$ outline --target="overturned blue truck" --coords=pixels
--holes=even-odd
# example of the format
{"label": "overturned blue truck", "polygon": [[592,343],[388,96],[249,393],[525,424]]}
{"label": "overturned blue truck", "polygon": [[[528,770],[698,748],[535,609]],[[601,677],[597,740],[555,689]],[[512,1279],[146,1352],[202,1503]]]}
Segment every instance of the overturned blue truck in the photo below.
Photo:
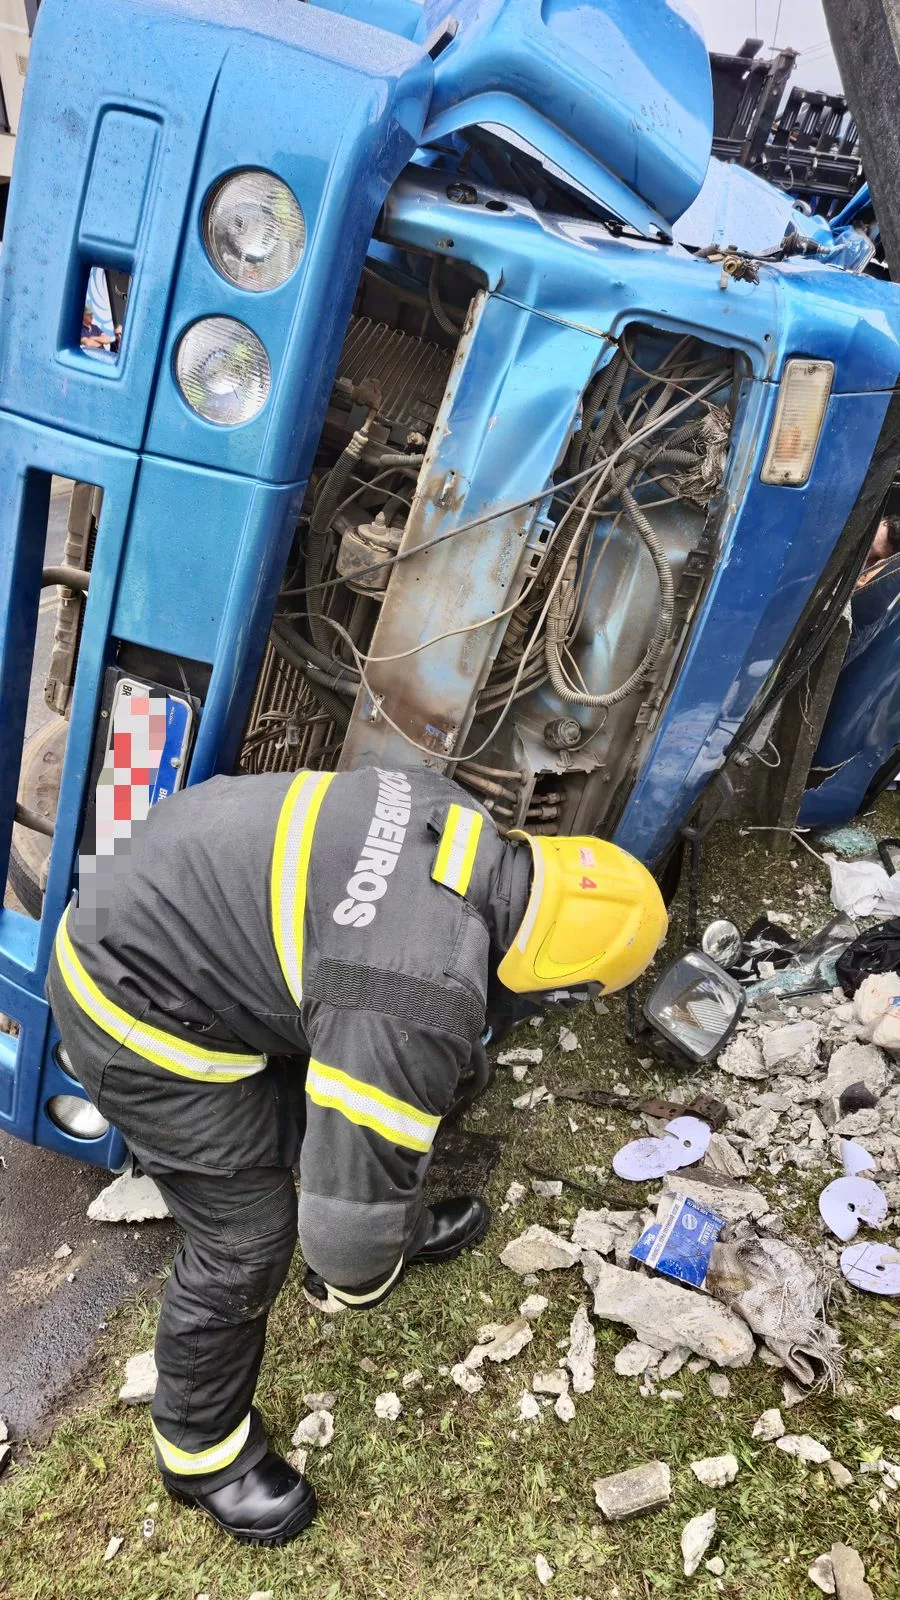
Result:
{"label": "overturned blue truck", "polygon": [[[36,27],[0,269],[0,846],[9,891],[0,922],[0,1128],[85,1160],[115,1166],[124,1151],[69,1075],[43,992],[49,948],[78,866],[175,789],[223,771],[429,762],[455,775],[506,827],[602,833],[642,857],[671,890],[685,840],[735,809],[772,824],[831,823],[853,815],[900,766],[900,689],[889,665],[900,627],[900,557],[891,557],[857,587],[900,453],[900,290],[866,273],[872,242],[849,223],[829,224],[749,173],[711,159],[712,105],[708,52],[687,8],[659,0],[321,0],[43,0]],[[35,646],[43,593],[57,611],[45,713],[35,726]],[[73,484],[63,560],[48,549],[48,513],[57,480]]]}

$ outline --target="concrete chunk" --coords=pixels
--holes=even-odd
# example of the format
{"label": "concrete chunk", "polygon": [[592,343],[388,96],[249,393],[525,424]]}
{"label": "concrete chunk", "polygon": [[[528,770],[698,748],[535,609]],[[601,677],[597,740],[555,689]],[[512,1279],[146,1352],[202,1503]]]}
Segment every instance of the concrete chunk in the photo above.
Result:
{"label": "concrete chunk", "polygon": [[734,1454],[729,1453],[719,1456],[704,1458],[690,1463],[691,1470],[700,1483],[709,1488],[720,1488],[731,1484],[737,1476],[739,1469],[739,1462]]}
{"label": "concrete chunk", "polygon": [[717,1518],[717,1513],[714,1507],[704,1513],[694,1517],[685,1525],[681,1535],[681,1547],[684,1565],[684,1575],[689,1578],[696,1573],[705,1554],[715,1534]]}
{"label": "concrete chunk", "polygon": [[331,1443],[334,1433],[334,1417],[328,1410],[320,1409],[312,1412],[301,1420],[295,1429],[291,1441],[293,1447],[310,1447],[325,1448]]}
{"label": "concrete chunk", "polygon": [[91,1221],[117,1223],[136,1223],[151,1220],[163,1220],[170,1216],[166,1203],[153,1180],[145,1175],[134,1177],[127,1173],[121,1175],[105,1188],[88,1206],[87,1215]]}
{"label": "concrete chunk", "polygon": [[521,1276],[537,1272],[569,1268],[577,1263],[581,1255],[578,1246],[558,1236],[548,1229],[539,1225],[532,1225],[506,1246],[500,1256],[501,1262],[512,1271]]}
{"label": "concrete chunk", "polygon": [[841,1543],[834,1543],[830,1553],[836,1591],[837,1600],[874,1600],[873,1591],[865,1580],[865,1570],[859,1554],[854,1548]]}
{"label": "concrete chunk", "polygon": [[762,1037],[762,1053],[765,1066],[771,1072],[775,1070],[788,1071],[797,1076],[808,1076],[817,1066],[821,1035],[819,1027],[814,1021],[808,1020],[793,1023],[767,1031]]}
{"label": "concrete chunk", "polygon": [[669,1466],[657,1459],[620,1473],[597,1479],[593,1484],[597,1506],[608,1521],[616,1521],[661,1508],[669,1503],[671,1492],[671,1476]]}
{"label": "concrete chunk", "polygon": [[826,1553],[818,1557],[812,1564],[808,1570],[808,1575],[811,1582],[825,1595],[832,1596],[836,1595],[836,1588],[832,1563],[830,1555]]}
{"label": "concrete chunk", "polygon": [[589,1253],[585,1260],[585,1279],[594,1292],[594,1315],[631,1326],[641,1342],[664,1351],[683,1346],[700,1356],[726,1367],[746,1366],[752,1359],[755,1348],[753,1334],[744,1320],[713,1299],[679,1285],[618,1268]]}
{"label": "concrete chunk", "polygon": [[785,1434],[775,1440],[776,1447],[788,1454],[812,1464],[825,1464],[830,1458],[830,1452],[827,1447],[809,1435],[793,1435]]}
{"label": "concrete chunk", "polygon": [[157,1371],[153,1350],[134,1355],[126,1361],[125,1374],[125,1381],[119,1391],[119,1400],[130,1404],[144,1404],[153,1400],[157,1384]]}
{"label": "concrete chunk", "polygon": [[552,1395],[557,1397],[569,1391],[569,1374],[560,1368],[548,1371],[535,1373],[532,1379],[531,1389],[536,1393]]}
{"label": "concrete chunk", "polygon": [[571,1323],[569,1348],[564,1361],[572,1376],[572,1389],[577,1394],[585,1394],[593,1389],[595,1381],[594,1365],[595,1361],[596,1338],[586,1308],[582,1306],[576,1310]]}
{"label": "concrete chunk", "polygon": [[786,1431],[784,1422],[779,1408],[770,1408],[762,1413],[752,1427],[752,1436],[765,1442],[772,1442],[783,1436]]}
{"label": "concrete chunk", "polygon": [[666,1192],[687,1196],[701,1206],[712,1211],[730,1223],[760,1218],[769,1210],[769,1203],[764,1195],[752,1185],[734,1180],[704,1166],[688,1171],[678,1171],[666,1175],[664,1185]]}
{"label": "concrete chunk", "polygon": [[521,1317],[502,1328],[495,1337],[484,1349],[484,1358],[495,1363],[505,1362],[514,1358],[533,1338],[532,1328],[525,1317]]}
{"label": "concrete chunk", "polygon": [[717,1059],[717,1064],[720,1069],[734,1077],[751,1080],[763,1080],[769,1076],[759,1048],[747,1033],[739,1033],[734,1035]]}
{"label": "concrete chunk", "polygon": [[823,1098],[839,1099],[846,1089],[857,1083],[863,1083],[878,1099],[884,1094],[892,1082],[892,1075],[882,1052],[871,1044],[848,1043],[836,1048],[831,1056],[826,1077],[822,1088]]}

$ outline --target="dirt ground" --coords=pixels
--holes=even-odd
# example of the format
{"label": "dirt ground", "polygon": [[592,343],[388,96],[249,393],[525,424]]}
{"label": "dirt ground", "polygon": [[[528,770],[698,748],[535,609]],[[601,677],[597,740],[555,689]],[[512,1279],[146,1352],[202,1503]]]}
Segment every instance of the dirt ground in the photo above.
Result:
{"label": "dirt ground", "polygon": [[[829,1315],[843,1338],[847,1373],[838,1393],[814,1393],[790,1410],[783,1406],[783,1373],[759,1361],[729,1373],[730,1394],[714,1397],[707,1373],[683,1369],[668,1387],[682,1398],[640,1393],[640,1379],[617,1376],[613,1357],[632,1337],[626,1328],[597,1321],[596,1386],[575,1399],[575,1418],[564,1424],[548,1407],[535,1422],[522,1422],[518,1404],[534,1373],[560,1361],[575,1310],[589,1301],[578,1269],[542,1274],[537,1290],[550,1300],[526,1349],[509,1363],[486,1369],[483,1390],[470,1396],[455,1386],[448,1370],[471,1350],[480,1324],[509,1322],[528,1289],[497,1260],[505,1244],[532,1221],[563,1229],[592,1200],[573,1190],[542,1200],[529,1188],[533,1170],[614,1191],[632,1205],[653,1193],[608,1177],[612,1153],[635,1132],[629,1115],[555,1099],[552,1090],[574,1080],[689,1097],[708,1075],[669,1072],[624,1041],[622,999],[612,998],[607,1015],[548,1016],[538,1029],[525,1028],[514,1042],[544,1048],[544,1060],[519,1084],[502,1068],[484,1100],[469,1113],[469,1127],[501,1138],[503,1150],[488,1191],[496,1216],[484,1245],[448,1268],[412,1271],[383,1308],[322,1323],[303,1302],[299,1256],[273,1315],[258,1400],[275,1446],[286,1451],[310,1390],[336,1392],[334,1443],[307,1464],[320,1496],[321,1517],[299,1541],[279,1551],[240,1548],[195,1514],[169,1502],[154,1475],[146,1411],[116,1402],[125,1356],[151,1345],[155,1296],[127,1305],[98,1347],[98,1382],[59,1423],[48,1447],[22,1449],[0,1484],[0,1594],[14,1600],[196,1600],[242,1600],[270,1590],[273,1600],[458,1600],[519,1600],[546,1592],[554,1600],[645,1600],[656,1595],[744,1600],[816,1600],[806,1569],[838,1539],[859,1549],[876,1600],[899,1600],[900,1493],[875,1496],[882,1480],[866,1468],[900,1457],[900,1423],[884,1414],[900,1402],[900,1304],[853,1292],[835,1295]],[[776,854],[771,833],[742,833],[733,825],[714,834],[704,860],[703,917],[731,915],[743,928],[764,910],[791,913],[796,931],[813,932],[830,914],[827,871],[799,842]],[[628,1523],[604,1523],[594,1503],[593,1479],[655,1458],[672,1467],[671,1506]],[[822,1248],[817,1192],[838,1170],[826,1151],[823,1168],[752,1175],[808,1252]],[[824,1465],[811,1465],[751,1436],[761,1411],[781,1405],[788,1431],[815,1437],[853,1476],[841,1489]],[[718,1530],[706,1557],[720,1557],[724,1571],[684,1578],[678,1538],[688,1519],[715,1506]],[[734,1483],[721,1489],[705,1489],[690,1472],[691,1460],[731,1451],[741,1464]],[[873,823],[877,835],[900,834],[900,806],[893,795],[883,798]],[[397,1422],[375,1418],[374,1398],[391,1389],[404,1406]],[[512,1098],[542,1083],[552,1092],[534,1110],[515,1111]],[[500,1209],[511,1181],[524,1182],[527,1196],[517,1208]],[[679,902],[664,959],[679,949],[683,903]],[[564,1054],[558,1043],[561,1025],[574,1027],[579,1049]],[[554,1572],[545,1589],[537,1579],[535,1559],[542,1554]],[[110,1562],[102,1561],[110,1537],[124,1541]],[[877,1237],[896,1243],[897,1218]]]}

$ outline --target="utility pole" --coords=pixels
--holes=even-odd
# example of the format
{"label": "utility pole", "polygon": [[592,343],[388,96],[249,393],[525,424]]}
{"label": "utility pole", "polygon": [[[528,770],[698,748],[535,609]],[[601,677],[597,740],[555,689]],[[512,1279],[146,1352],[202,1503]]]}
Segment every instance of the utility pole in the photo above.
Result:
{"label": "utility pole", "polygon": [[858,126],[864,172],[868,181],[889,267],[894,281],[900,281],[900,0],[822,0],[827,23],[848,104]]}

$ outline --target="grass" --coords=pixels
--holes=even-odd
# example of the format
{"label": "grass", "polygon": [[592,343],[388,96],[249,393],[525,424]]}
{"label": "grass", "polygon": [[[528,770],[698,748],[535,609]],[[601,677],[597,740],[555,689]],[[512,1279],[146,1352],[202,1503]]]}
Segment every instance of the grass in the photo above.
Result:
{"label": "grass", "polygon": [[[857,1475],[849,1489],[839,1490],[825,1470],[804,1465],[751,1438],[752,1421],[781,1398],[781,1375],[758,1363],[733,1374],[729,1399],[713,1400],[704,1375],[683,1371],[671,1384],[685,1393],[682,1403],[640,1398],[636,1382],[616,1377],[611,1363],[628,1331],[598,1324],[597,1383],[566,1427],[548,1410],[533,1428],[519,1422],[516,1401],[535,1370],[554,1364],[583,1290],[576,1272],[544,1275],[540,1287],[551,1300],[528,1349],[507,1367],[490,1368],[482,1393],[465,1397],[441,1371],[465,1355],[481,1322],[513,1317],[525,1290],[496,1260],[503,1243],[528,1223],[575,1216],[579,1197],[565,1193],[561,1201],[528,1198],[518,1210],[498,1215],[483,1248],[448,1268],[413,1271],[384,1308],[323,1324],[309,1313],[300,1291],[299,1259],[273,1314],[258,1398],[276,1447],[286,1449],[308,1390],[338,1392],[334,1445],[308,1464],[320,1496],[321,1517],[299,1541],[279,1552],[238,1547],[200,1517],[168,1502],[154,1474],[146,1413],[116,1403],[123,1356],[150,1344],[155,1314],[153,1296],[124,1308],[99,1348],[97,1385],[79,1410],[63,1418],[47,1448],[21,1457],[0,1485],[0,1595],[19,1600],[171,1600],[247,1600],[254,1590],[271,1590],[275,1600],[458,1600],[516,1600],[541,1593],[533,1560],[542,1551],[554,1569],[552,1600],[645,1600],[655,1596],[771,1600],[815,1596],[806,1568],[838,1538],[860,1549],[877,1600],[899,1600],[900,1499],[873,1512],[867,1504],[880,1480],[857,1471],[866,1460],[900,1456],[900,1425],[883,1416],[900,1398],[900,1305],[855,1294],[838,1320],[849,1353],[847,1393],[812,1398],[786,1416],[790,1430],[812,1433]],[[507,1139],[488,1197],[498,1206],[512,1178],[526,1178],[525,1163],[589,1183],[584,1163],[604,1165],[631,1131],[627,1116],[558,1101],[524,1114],[509,1110],[518,1086],[501,1070],[473,1125]],[[713,839],[704,874],[703,912],[733,915],[744,924],[762,909],[802,912],[811,928],[829,914],[824,869],[800,847],[772,858],[765,833],[740,837],[732,826]],[[621,1003],[613,999],[608,1016],[580,1015],[573,1021],[582,1049],[563,1058],[556,1047],[560,1018],[550,1018],[522,1042],[544,1044],[545,1061],[531,1081],[558,1085],[568,1077],[670,1090],[675,1075],[643,1068],[623,1038]],[[673,1502],[668,1510],[621,1525],[604,1525],[594,1505],[592,1479],[657,1456],[673,1467]],[[725,1561],[725,1576],[683,1578],[678,1537],[687,1518],[713,1505],[719,1510],[716,1551]],[[704,1490],[688,1471],[691,1459],[731,1449],[742,1463],[736,1482],[726,1490]],[[791,1226],[814,1238],[816,1180],[787,1170]],[[387,1388],[402,1394],[404,1413],[395,1425],[374,1418],[374,1397]],[[900,833],[895,802],[886,800],[876,831]],[[108,1565],[101,1558],[111,1535],[125,1536],[122,1548]],[[424,1383],[404,1391],[402,1375],[420,1368]]]}

